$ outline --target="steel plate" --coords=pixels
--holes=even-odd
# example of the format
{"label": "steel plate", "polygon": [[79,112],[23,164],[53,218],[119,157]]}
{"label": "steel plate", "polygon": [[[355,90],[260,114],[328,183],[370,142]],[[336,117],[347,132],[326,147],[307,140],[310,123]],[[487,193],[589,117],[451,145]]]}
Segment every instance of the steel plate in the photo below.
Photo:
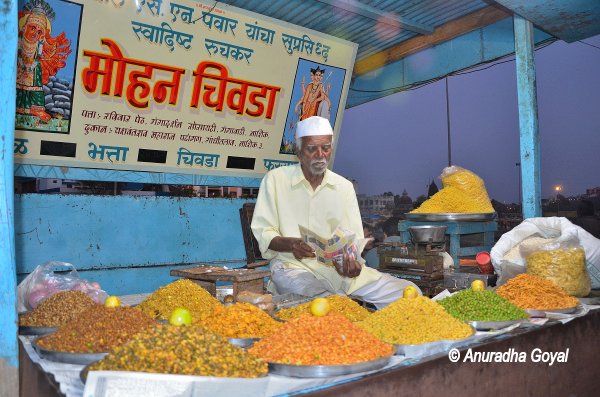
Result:
{"label": "steel plate", "polygon": [[447,351],[451,348],[453,344],[459,341],[447,340],[442,340],[420,344],[399,344],[395,345],[396,349],[396,355],[401,355],[410,358],[427,356]]}
{"label": "steel plate", "polygon": [[578,309],[579,305],[574,307],[559,309],[547,309],[543,310],[531,309],[527,309],[525,310],[530,316],[535,317],[547,317],[547,314],[550,313],[570,314],[575,313]]}
{"label": "steel plate", "polygon": [[58,327],[43,327],[23,326],[19,326],[18,332],[22,335],[47,335],[52,333],[56,331]]}
{"label": "steel plate", "polygon": [[72,364],[85,365],[95,362],[103,358],[108,354],[107,352],[99,353],[81,353],[63,352],[48,350],[42,348],[37,345],[37,339],[32,342],[32,346],[40,356],[44,359],[52,361]]}
{"label": "steel plate", "polygon": [[90,364],[85,365],[80,372],[80,376],[79,374],[80,379],[84,385],[86,385],[85,384],[87,380],[87,376],[89,371],[89,367],[94,363],[90,363]]}
{"label": "steel plate", "polygon": [[418,344],[396,344],[396,355],[402,355],[409,358],[428,356],[444,352],[454,347],[470,343],[471,340],[475,338],[476,330],[471,324],[472,334],[466,338],[455,340],[442,340]]}
{"label": "steel plate", "polygon": [[294,365],[275,363],[268,363],[270,373],[279,375],[303,378],[317,378],[338,376],[358,373],[377,370],[386,366],[392,357],[384,357],[375,360],[359,363],[344,365]]}
{"label": "steel plate", "polygon": [[407,220],[427,222],[436,222],[459,221],[467,222],[486,221],[490,221],[495,219],[497,215],[494,211],[490,213],[406,213],[405,216]]}
{"label": "steel plate", "polygon": [[512,325],[527,321],[526,317],[525,319],[514,320],[498,321],[469,321],[469,324],[477,330],[484,331],[493,329],[495,330],[505,328]]}
{"label": "steel plate", "polygon": [[256,342],[260,340],[260,338],[228,338],[229,342],[234,345],[239,347],[246,348],[250,347]]}

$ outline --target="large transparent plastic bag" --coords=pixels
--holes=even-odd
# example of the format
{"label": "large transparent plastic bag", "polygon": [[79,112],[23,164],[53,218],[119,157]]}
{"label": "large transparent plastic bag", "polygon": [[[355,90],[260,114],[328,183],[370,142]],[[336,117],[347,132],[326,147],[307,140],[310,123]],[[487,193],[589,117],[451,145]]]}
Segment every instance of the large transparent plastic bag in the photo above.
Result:
{"label": "large transparent plastic bag", "polygon": [[570,236],[570,238],[563,240],[558,240],[536,245],[524,245],[520,247],[521,254],[526,259],[526,272],[552,281],[557,285],[564,289],[569,295],[580,297],[588,295],[591,289],[591,283],[589,275],[586,268],[585,257],[585,252],[583,248],[580,244],[577,236]]}
{"label": "large transparent plastic bag", "polygon": [[483,180],[473,172],[458,166],[450,166],[443,169],[442,174],[438,177],[442,180],[443,188],[426,201],[418,208],[412,211],[414,213],[489,213],[494,211]]}
{"label": "large transparent plastic bag", "polygon": [[99,303],[103,303],[108,296],[98,283],[89,281],[81,278],[73,265],[69,263],[57,261],[50,261],[36,267],[18,286],[18,307],[20,312],[25,311],[33,310],[45,299],[59,292],[72,290],[81,291]]}

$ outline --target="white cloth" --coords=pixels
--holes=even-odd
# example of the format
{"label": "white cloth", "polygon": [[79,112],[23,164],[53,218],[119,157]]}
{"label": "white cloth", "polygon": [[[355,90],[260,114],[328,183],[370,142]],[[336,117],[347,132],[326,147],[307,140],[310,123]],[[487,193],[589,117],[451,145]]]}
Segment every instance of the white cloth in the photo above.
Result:
{"label": "white cloth", "polygon": [[[340,294],[345,295],[343,291],[335,290],[327,280],[317,278],[309,271],[297,268],[286,268],[283,262],[274,259],[271,263],[271,281],[269,285],[269,290],[274,293],[282,294],[291,293],[314,297],[335,294]],[[379,279],[356,290],[349,295],[350,296],[375,305],[379,309],[384,307],[402,297],[403,292],[406,287],[410,285],[414,287],[422,294],[419,288],[413,283],[409,281],[397,278],[387,274],[382,274]]]}

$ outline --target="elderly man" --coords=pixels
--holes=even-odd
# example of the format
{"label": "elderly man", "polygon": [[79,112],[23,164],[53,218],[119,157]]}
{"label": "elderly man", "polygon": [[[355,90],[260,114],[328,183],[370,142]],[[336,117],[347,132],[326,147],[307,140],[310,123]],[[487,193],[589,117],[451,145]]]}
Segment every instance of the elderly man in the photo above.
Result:
{"label": "elderly man", "polygon": [[318,296],[332,294],[345,294],[373,304],[378,308],[383,307],[401,297],[405,287],[411,285],[420,291],[412,282],[398,279],[365,266],[362,258],[344,255],[341,266],[327,266],[317,261],[313,249],[301,239],[298,225],[304,226],[321,236],[331,236],[338,226],[354,232],[357,238],[363,238],[362,223],[355,192],[351,182],[327,169],[332,152],[333,132],[328,120],[317,115],[297,123],[296,142],[296,151],[300,164],[277,168],[267,173],[261,184],[251,226],[264,258],[270,259],[272,276],[269,291],[276,293],[295,293],[307,296]]}

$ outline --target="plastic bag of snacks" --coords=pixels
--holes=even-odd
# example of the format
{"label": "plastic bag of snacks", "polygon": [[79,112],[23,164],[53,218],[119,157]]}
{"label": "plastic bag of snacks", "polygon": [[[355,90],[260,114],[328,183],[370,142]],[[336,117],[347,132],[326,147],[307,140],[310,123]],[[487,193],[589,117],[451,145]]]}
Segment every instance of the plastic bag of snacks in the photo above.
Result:
{"label": "plastic bag of snacks", "polygon": [[589,275],[586,268],[585,257],[585,252],[576,236],[572,236],[571,238],[564,240],[551,241],[537,245],[523,245],[520,249],[522,255],[526,261],[526,267],[527,273],[541,277],[552,281],[557,285],[564,289],[569,295],[580,297],[588,295],[591,289],[591,283]]}
{"label": "plastic bag of snacks", "polygon": [[439,178],[442,180],[443,188],[426,201],[418,208],[410,212],[413,213],[486,213],[495,212],[482,179],[474,173],[461,167],[455,166],[445,167]]}
{"label": "plastic bag of snacks", "polygon": [[40,302],[58,292],[71,290],[82,291],[97,302],[102,304],[108,295],[101,288],[97,282],[92,282],[81,278],[73,265],[69,263],[56,261],[50,261],[38,266],[18,285],[18,303],[19,311],[28,311],[36,308]]}
{"label": "plastic bag of snacks", "polygon": [[499,278],[497,285],[501,285],[507,280],[516,275],[525,271],[526,260],[521,253],[521,247],[526,245],[537,246],[547,243],[567,241],[575,238],[584,249],[587,271],[591,279],[591,284],[594,289],[600,288],[600,241],[582,228],[571,223],[566,217],[538,217],[525,220],[508,232],[503,234],[491,251],[492,263]]}

